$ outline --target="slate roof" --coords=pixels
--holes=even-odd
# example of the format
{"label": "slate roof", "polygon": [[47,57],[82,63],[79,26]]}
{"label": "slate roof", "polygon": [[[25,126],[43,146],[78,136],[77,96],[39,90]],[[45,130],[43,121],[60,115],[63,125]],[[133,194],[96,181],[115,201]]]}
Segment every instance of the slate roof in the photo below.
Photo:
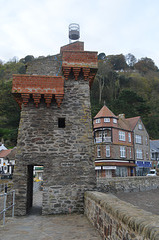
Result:
{"label": "slate roof", "polygon": [[150,140],[150,147],[151,151],[159,152],[159,140]]}
{"label": "slate roof", "polygon": [[7,150],[7,149],[4,145],[4,143],[3,145],[0,141],[0,151],[3,150]]}

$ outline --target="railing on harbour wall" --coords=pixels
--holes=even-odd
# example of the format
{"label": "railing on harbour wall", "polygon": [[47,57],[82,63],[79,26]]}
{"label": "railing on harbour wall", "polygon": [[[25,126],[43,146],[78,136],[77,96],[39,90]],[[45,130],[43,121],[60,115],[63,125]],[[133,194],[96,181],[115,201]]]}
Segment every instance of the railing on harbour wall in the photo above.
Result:
{"label": "railing on harbour wall", "polygon": [[8,183],[2,183],[4,184],[0,184],[0,193],[4,191],[5,193],[7,188],[8,190]]}
{"label": "railing on harbour wall", "polygon": [[5,188],[5,192],[0,194],[0,216],[2,213],[3,225],[5,225],[6,212],[11,209],[12,211],[11,215],[13,216],[11,217],[14,217],[14,213],[15,199],[15,190],[14,190],[7,192],[7,188]]}

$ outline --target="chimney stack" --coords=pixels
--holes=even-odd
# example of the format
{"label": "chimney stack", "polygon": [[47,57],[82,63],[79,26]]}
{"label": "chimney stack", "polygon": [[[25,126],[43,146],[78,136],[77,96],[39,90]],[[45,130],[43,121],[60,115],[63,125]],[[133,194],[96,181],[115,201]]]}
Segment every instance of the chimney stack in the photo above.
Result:
{"label": "chimney stack", "polygon": [[119,119],[120,119],[124,120],[125,118],[125,114],[120,114],[118,115]]}

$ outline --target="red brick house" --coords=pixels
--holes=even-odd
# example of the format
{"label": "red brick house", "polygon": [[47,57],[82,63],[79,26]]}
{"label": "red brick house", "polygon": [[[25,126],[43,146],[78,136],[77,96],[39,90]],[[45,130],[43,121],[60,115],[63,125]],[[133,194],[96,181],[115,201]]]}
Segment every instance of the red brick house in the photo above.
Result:
{"label": "red brick house", "polygon": [[123,114],[116,116],[111,112],[107,106],[103,106],[102,108],[94,118],[93,125],[94,133],[95,155],[96,156],[95,161],[95,165],[96,173],[97,177],[115,177],[113,176],[120,177],[131,176],[135,175],[135,161],[134,157],[133,138],[133,132],[128,123],[125,119]]}

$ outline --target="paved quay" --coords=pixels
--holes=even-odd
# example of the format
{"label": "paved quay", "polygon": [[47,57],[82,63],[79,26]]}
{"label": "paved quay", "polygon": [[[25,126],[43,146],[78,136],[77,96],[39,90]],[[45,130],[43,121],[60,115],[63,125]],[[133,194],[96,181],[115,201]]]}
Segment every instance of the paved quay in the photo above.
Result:
{"label": "paved quay", "polygon": [[152,213],[155,214],[159,215],[159,189],[155,189],[155,190],[146,191],[142,192],[137,192],[121,193],[113,194],[117,197],[122,200],[130,203],[134,205],[135,206],[139,207],[139,208]]}
{"label": "paved quay", "polygon": [[33,209],[29,215],[21,217],[7,218],[5,226],[0,225],[0,240],[100,240],[102,239],[98,232],[92,225],[84,215],[80,214],[56,215],[50,215],[44,216],[40,215],[41,210],[40,206],[42,198],[42,192],[39,191],[34,194],[33,203]]}
{"label": "paved quay", "polygon": [[43,216],[31,215],[24,217],[15,217],[14,220],[9,220],[4,227],[0,227],[0,240],[57,240],[100,240],[102,239],[98,232],[94,228],[84,215],[71,214],[73,215]]}

